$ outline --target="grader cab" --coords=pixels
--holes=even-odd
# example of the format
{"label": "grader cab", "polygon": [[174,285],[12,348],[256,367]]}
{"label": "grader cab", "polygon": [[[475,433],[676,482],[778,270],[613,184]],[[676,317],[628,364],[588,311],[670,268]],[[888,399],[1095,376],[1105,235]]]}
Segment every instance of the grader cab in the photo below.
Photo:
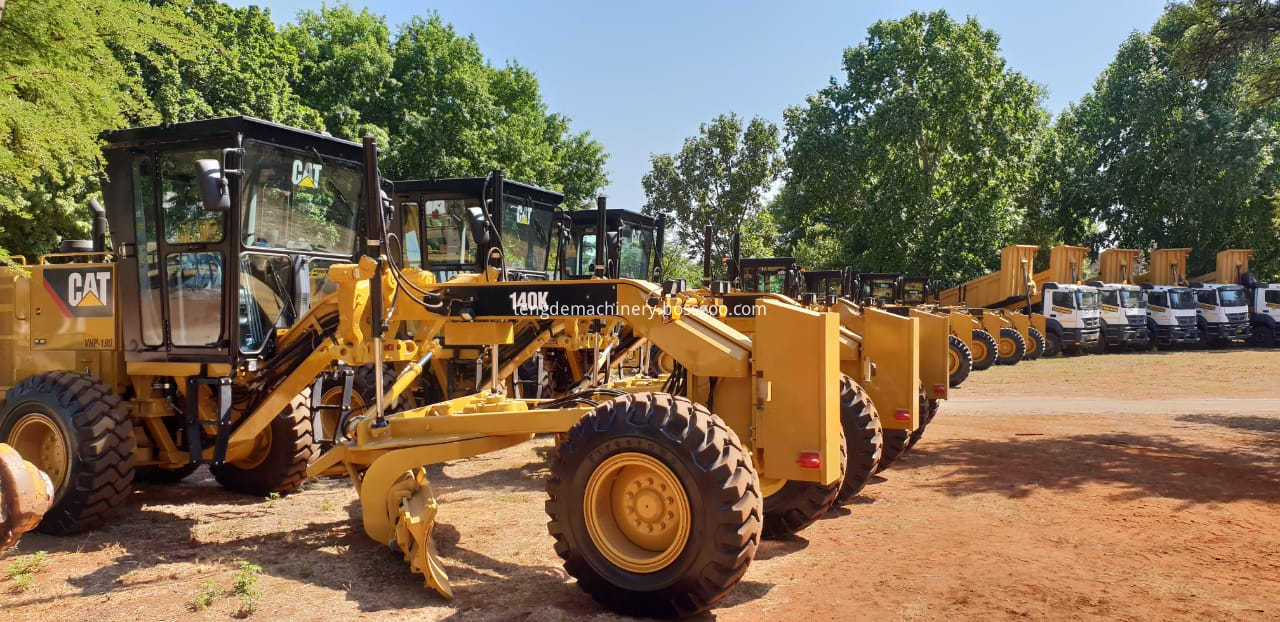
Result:
{"label": "grader cab", "polygon": [[[582,282],[545,280],[550,237],[531,225],[544,211],[507,199],[522,189],[491,179],[458,192],[459,209],[439,214],[467,224],[442,258],[475,265],[442,282],[430,265],[407,265],[408,236],[397,228],[395,193],[413,186],[382,181],[372,138],[361,145],[248,118],[239,117],[106,133],[106,211],[111,244],[100,230],[90,245],[3,272],[10,349],[3,353],[0,440],[16,440],[25,457],[50,475],[54,502],[39,528],[63,534],[101,524],[131,491],[134,476],[173,482],[205,463],[226,488],[256,495],[291,492],[309,475],[345,474],[359,491],[365,533],[398,549],[436,591],[451,594],[442,562],[432,553],[431,531],[438,508],[422,467],[520,444],[539,432],[560,435],[548,482],[550,527],[567,572],[595,599],[614,610],[639,615],[687,615],[707,609],[738,583],[753,556],[769,513],[760,499],[795,483],[839,488],[843,471],[837,316],[770,301],[750,336],[693,307],[674,313],[673,294],[645,281],[597,278]],[[630,393],[594,386],[554,399],[513,396],[501,380],[519,328],[541,322],[579,324],[603,319],[622,323],[678,360],[684,372],[665,390]],[[440,359],[467,350],[488,364],[488,386],[455,387],[443,400],[391,410]],[[352,400],[354,374],[372,368],[374,390],[363,406]],[[431,258],[427,223],[419,218],[418,256]],[[339,385],[333,402],[319,393]]]}

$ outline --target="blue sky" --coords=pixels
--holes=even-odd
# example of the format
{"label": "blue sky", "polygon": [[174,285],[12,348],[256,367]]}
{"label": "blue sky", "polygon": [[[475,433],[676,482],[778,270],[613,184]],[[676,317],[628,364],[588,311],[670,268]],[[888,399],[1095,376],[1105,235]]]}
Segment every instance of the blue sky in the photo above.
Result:
{"label": "blue sky", "polygon": [[[913,10],[945,9],[956,18],[972,15],[1001,36],[1001,49],[1010,66],[1047,88],[1046,108],[1055,114],[1087,92],[1129,32],[1149,29],[1163,10],[1164,0],[1132,0],[1053,2],[803,2],[799,1],[677,2],[654,1],[621,3],[574,1],[550,3],[510,0],[484,2],[447,0],[429,3],[398,0],[353,0],[351,4],[386,16],[393,27],[412,16],[437,12],[460,32],[474,34],[484,54],[496,65],[513,58],[537,74],[550,109],[572,117],[574,129],[589,130],[609,151],[610,206],[639,209],[644,199],[640,182],[652,153],[675,152],[700,124],[726,111],[780,122],[782,111],[824,86],[840,69],[841,51],[864,40],[867,27],[879,19],[895,19]],[[230,0],[230,4],[267,6],[278,23],[291,21],[300,9],[319,9],[320,1],[281,0]]]}

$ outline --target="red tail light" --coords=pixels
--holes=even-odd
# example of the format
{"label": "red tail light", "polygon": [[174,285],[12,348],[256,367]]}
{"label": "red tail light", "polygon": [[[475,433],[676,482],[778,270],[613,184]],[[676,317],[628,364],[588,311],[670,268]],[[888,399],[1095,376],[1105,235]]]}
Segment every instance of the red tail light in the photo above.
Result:
{"label": "red tail light", "polygon": [[805,452],[801,452],[797,460],[797,464],[802,468],[809,469],[817,469],[821,467],[821,460],[820,453],[815,451],[807,451]]}
{"label": "red tail light", "polygon": [[909,410],[896,410],[894,414],[894,419],[900,421],[910,421],[911,417]]}

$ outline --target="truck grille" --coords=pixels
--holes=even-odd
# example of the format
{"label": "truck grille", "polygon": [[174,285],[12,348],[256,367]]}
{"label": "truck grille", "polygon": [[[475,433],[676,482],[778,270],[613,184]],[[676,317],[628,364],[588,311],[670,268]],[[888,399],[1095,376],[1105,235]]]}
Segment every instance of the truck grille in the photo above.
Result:
{"label": "truck grille", "polygon": [[1130,327],[1144,327],[1146,323],[1145,317],[1141,316],[1128,316],[1128,323]]}
{"label": "truck grille", "polygon": [[1100,324],[1100,318],[1083,318],[1083,324],[1085,328],[1097,328]]}
{"label": "truck grille", "polygon": [[1235,323],[1239,322],[1243,322],[1247,320],[1247,312],[1241,312],[1239,313],[1228,313],[1226,314],[1228,322]]}
{"label": "truck grille", "polygon": [[1177,316],[1176,318],[1179,326],[1188,327],[1195,326],[1196,322],[1196,318],[1193,316]]}

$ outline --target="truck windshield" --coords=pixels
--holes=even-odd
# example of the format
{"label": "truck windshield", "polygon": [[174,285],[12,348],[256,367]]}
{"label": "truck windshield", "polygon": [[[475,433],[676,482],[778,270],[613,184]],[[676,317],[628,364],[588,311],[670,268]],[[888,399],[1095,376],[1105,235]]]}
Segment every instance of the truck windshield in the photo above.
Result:
{"label": "truck windshield", "polygon": [[1197,308],[1197,301],[1195,296],[1190,290],[1170,290],[1168,293],[1171,307],[1175,309],[1193,309]]}
{"label": "truck windshield", "polygon": [[882,300],[892,300],[894,297],[894,287],[892,281],[872,281],[871,286],[871,297]]}
{"label": "truck windshield", "polygon": [[1125,308],[1146,308],[1146,301],[1145,297],[1141,291],[1125,290],[1120,290],[1120,304]]}
{"label": "truck windshield", "polygon": [[642,279],[648,279],[655,234],[652,229],[639,227],[622,227],[618,233],[619,259],[619,276],[623,278]]}
{"label": "truck windshield", "polygon": [[242,240],[245,247],[280,249],[350,255],[355,252],[355,231],[359,211],[362,176],[357,164],[247,140],[243,164],[246,175],[242,198],[243,212]]}
{"label": "truck windshield", "polygon": [[1246,303],[1243,288],[1238,286],[1227,286],[1218,289],[1220,305],[1225,307],[1244,306]]}
{"label": "truck windshield", "polygon": [[1095,291],[1077,291],[1076,296],[1077,308],[1083,310],[1097,310],[1099,307],[1098,293]]}
{"label": "truck windshield", "polygon": [[917,282],[906,282],[904,285],[903,302],[907,304],[922,304],[925,300],[925,284]]}

